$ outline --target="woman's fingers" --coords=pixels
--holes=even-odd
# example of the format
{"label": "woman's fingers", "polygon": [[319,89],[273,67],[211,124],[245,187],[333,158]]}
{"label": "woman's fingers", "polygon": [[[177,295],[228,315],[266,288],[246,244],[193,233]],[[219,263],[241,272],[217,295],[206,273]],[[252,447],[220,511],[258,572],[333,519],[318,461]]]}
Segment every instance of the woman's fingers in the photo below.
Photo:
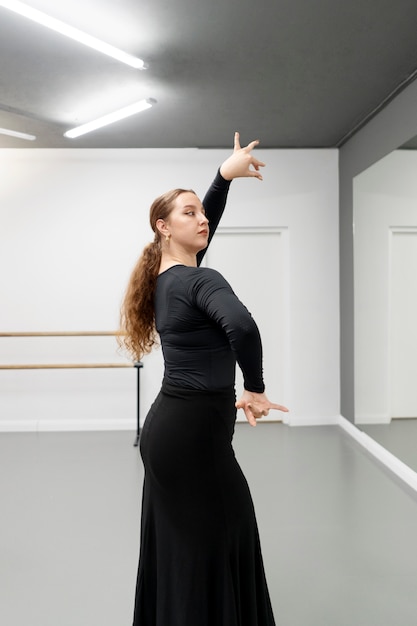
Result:
{"label": "woman's fingers", "polygon": [[282,405],[276,404],[271,402],[270,407],[272,409],[278,410],[284,412],[288,412],[289,410],[288,408]]}
{"label": "woman's fingers", "polygon": [[252,156],[252,158],[251,162],[253,166],[257,169],[260,167],[264,167],[265,165],[265,163],[259,160]]}
{"label": "woman's fingers", "polygon": [[255,177],[262,181],[263,180],[263,176],[262,175],[257,169],[255,170],[248,169],[247,174],[248,177]]}
{"label": "woman's fingers", "polygon": [[251,402],[247,405],[250,409],[255,418],[260,418],[268,415],[271,409],[278,410],[284,412],[288,412],[289,410],[287,407],[273,403],[269,403],[268,407],[263,407],[257,406]]}
{"label": "woman's fingers", "polygon": [[247,420],[251,426],[256,427],[256,418],[250,410],[246,409],[244,410]]}
{"label": "woman's fingers", "polygon": [[253,404],[252,403],[248,403],[248,407],[249,407],[253,415],[257,418],[268,415],[269,411],[269,408],[265,408],[257,407]]}
{"label": "woman's fingers", "polygon": [[[248,169],[249,175],[252,176],[256,177],[261,180],[263,180],[262,174],[260,173],[259,168],[265,166],[265,163],[257,159],[252,155],[249,155],[250,157]],[[251,165],[254,169],[252,171],[250,168]]]}
{"label": "woman's fingers", "polygon": [[256,426],[256,417],[253,412],[251,408],[250,403],[246,404],[247,403],[240,401],[236,401],[235,405],[237,409],[243,409],[246,418],[250,425],[254,427]]}
{"label": "woman's fingers", "polygon": [[250,152],[252,150],[259,144],[259,140],[255,140],[251,142],[244,148],[243,148],[246,152]]}
{"label": "woman's fingers", "polygon": [[[250,392],[244,392],[244,396],[240,400],[236,401],[235,405],[237,409],[243,409],[247,420],[252,426],[256,426],[256,420],[268,415],[271,409],[278,410],[284,412],[288,412],[289,409],[285,406],[270,402],[266,397],[260,397],[258,402],[257,398],[253,399],[245,398],[245,394],[250,394]],[[260,394],[260,396],[264,396],[264,394]]]}
{"label": "woman's fingers", "polygon": [[[255,140],[251,141],[248,145],[242,148],[240,144],[240,136],[239,132],[236,131],[234,135],[234,151],[242,150],[245,152],[249,153],[260,143],[259,140]],[[254,162],[255,160],[259,165],[263,165],[265,164],[261,162],[254,158]]]}

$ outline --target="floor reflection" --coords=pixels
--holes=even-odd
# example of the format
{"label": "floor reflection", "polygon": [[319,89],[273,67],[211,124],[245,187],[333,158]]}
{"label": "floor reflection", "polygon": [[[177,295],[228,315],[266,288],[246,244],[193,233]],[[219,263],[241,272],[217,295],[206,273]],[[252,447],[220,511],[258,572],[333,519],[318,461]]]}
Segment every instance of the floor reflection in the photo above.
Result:
{"label": "floor reflection", "polygon": [[390,452],[415,471],[417,471],[417,419],[408,419],[398,419],[392,420],[390,424],[364,425],[358,425],[358,428],[370,436]]}

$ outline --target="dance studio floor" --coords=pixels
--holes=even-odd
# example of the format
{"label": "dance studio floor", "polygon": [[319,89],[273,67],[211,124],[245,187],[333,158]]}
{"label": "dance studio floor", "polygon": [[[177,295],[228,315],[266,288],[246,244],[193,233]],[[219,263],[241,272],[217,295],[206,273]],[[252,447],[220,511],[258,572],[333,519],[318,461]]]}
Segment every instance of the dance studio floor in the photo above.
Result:
{"label": "dance studio floor", "polygon": [[[259,424],[255,430],[244,424],[236,425],[235,451],[250,484],[258,517],[266,570],[277,626],[417,626],[417,495],[395,478],[337,426],[292,428],[276,424]],[[134,434],[130,432],[0,434],[0,624],[6,626],[131,626],[139,540],[140,496],[143,471],[137,448],[133,447]]]}

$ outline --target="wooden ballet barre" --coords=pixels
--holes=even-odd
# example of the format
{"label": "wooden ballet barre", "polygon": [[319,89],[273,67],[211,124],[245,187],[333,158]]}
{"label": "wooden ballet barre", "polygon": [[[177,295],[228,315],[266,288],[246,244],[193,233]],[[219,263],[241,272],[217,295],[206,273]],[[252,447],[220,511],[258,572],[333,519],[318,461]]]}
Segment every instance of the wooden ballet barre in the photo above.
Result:
{"label": "wooden ballet barre", "polygon": [[99,336],[116,336],[123,335],[123,333],[116,331],[54,331],[50,332],[6,332],[0,333],[0,337],[67,337],[65,336],[72,337]]}
{"label": "wooden ballet barre", "polygon": [[[143,366],[142,362],[138,361],[130,363],[76,363],[34,364],[0,364],[0,370],[32,370],[55,369],[90,369],[121,368],[130,368],[135,367],[137,370],[137,431],[134,446],[138,446],[140,435],[140,370]],[[125,334],[119,331],[51,331],[49,332],[0,332],[0,338],[11,337],[18,338],[27,337],[86,337],[109,336],[120,336]]]}
{"label": "wooden ballet barre", "polygon": [[57,364],[0,364],[0,369],[7,370],[32,369],[66,369],[99,368],[130,368],[136,365],[133,363],[83,363],[79,364],[73,363],[68,364],[61,363]]}

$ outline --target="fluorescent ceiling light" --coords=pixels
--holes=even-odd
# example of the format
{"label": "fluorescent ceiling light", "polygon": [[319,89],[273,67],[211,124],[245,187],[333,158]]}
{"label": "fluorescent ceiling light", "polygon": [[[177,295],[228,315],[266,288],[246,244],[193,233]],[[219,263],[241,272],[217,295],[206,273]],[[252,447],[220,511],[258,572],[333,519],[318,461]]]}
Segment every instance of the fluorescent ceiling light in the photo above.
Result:
{"label": "fluorescent ceiling light", "polygon": [[156,102],[156,100],[149,98],[140,101],[109,114],[65,132],[63,136],[70,138],[75,138],[92,131],[120,120],[145,110],[153,106]]}
{"label": "fluorescent ceiling light", "polygon": [[32,141],[36,139],[36,136],[16,131],[8,129],[0,128],[0,134],[6,135],[18,138],[27,140]]}
{"label": "fluorescent ceiling light", "polygon": [[137,69],[146,69],[146,65],[144,61],[125,52],[79,30],[60,21],[17,0],[0,0],[0,6],[8,9],[16,13],[72,39],[92,48]]}

